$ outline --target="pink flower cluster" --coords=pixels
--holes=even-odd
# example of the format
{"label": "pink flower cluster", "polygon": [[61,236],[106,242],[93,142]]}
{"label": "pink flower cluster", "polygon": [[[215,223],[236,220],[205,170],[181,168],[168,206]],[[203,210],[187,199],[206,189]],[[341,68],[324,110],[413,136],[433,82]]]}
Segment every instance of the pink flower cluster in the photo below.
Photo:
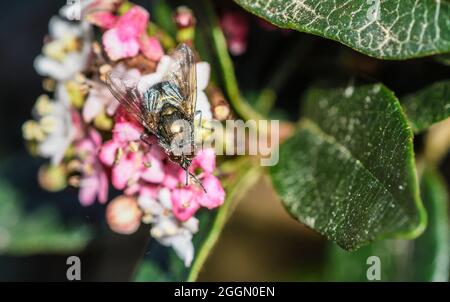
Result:
{"label": "pink flower cluster", "polygon": [[210,209],[218,207],[223,203],[225,194],[218,178],[212,174],[215,169],[215,154],[213,149],[201,149],[191,164],[190,169],[202,183],[207,193],[196,183],[185,186],[185,171],[178,165],[170,161],[155,139],[153,144],[149,145],[140,139],[143,130],[141,126],[131,121],[123,111],[119,111],[116,117],[116,122],[114,126],[112,139],[103,144],[99,153],[99,158],[102,163],[111,169],[112,184],[116,189],[124,191],[128,195],[145,195],[156,199],[161,188],[168,188],[171,192],[172,208],[175,217],[181,221],[185,221],[191,218],[201,206]]}

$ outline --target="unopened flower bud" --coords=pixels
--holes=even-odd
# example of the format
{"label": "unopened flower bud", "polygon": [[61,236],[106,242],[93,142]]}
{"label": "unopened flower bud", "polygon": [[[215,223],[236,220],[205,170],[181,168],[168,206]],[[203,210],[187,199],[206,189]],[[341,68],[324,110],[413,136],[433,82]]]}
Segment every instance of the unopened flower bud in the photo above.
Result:
{"label": "unopened flower bud", "polygon": [[222,93],[219,88],[213,86],[209,88],[208,93],[210,96],[212,111],[214,118],[220,121],[223,121],[231,117],[231,109],[229,104],[225,99]]}
{"label": "unopened flower bud", "polygon": [[194,27],[196,23],[196,20],[193,14],[192,10],[185,6],[181,6],[177,8],[173,17],[176,25],[179,29],[190,27]]}
{"label": "unopened flower bud", "polygon": [[112,69],[111,65],[107,64],[103,64],[105,65],[101,65],[99,69],[100,76],[100,80],[104,82],[106,82],[106,76]]}
{"label": "unopened flower bud", "polygon": [[135,198],[123,195],[112,200],[108,205],[106,211],[106,220],[110,228],[115,232],[121,234],[131,234],[137,231],[140,225],[141,221],[142,213],[138,206]]}
{"label": "unopened flower bud", "polygon": [[213,107],[213,112],[214,118],[220,121],[224,121],[225,120],[229,117],[231,112],[229,104],[224,100],[223,101],[222,99],[220,103]]}
{"label": "unopened flower bud", "polygon": [[44,78],[42,85],[44,90],[48,91],[49,92],[53,92],[55,90],[56,86],[56,82],[55,80],[50,78],[46,78],[45,80]]}

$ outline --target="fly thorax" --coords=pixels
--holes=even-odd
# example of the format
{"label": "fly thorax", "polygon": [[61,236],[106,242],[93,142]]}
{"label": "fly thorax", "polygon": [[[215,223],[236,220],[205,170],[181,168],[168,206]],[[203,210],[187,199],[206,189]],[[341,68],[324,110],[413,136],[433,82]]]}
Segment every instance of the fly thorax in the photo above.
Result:
{"label": "fly thorax", "polygon": [[163,136],[170,147],[170,149],[174,154],[174,156],[187,156],[193,153],[192,143],[193,141],[193,125],[179,109],[173,106],[168,105],[163,107],[160,115],[159,132]]}

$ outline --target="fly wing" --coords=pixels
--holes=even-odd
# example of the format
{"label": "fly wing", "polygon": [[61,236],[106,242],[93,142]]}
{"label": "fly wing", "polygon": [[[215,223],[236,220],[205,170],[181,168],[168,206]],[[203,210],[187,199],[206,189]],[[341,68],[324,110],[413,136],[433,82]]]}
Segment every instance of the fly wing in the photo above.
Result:
{"label": "fly wing", "polygon": [[149,131],[154,134],[156,133],[156,124],[157,126],[156,116],[147,110],[144,105],[144,99],[137,86],[138,79],[133,78],[110,72],[106,77],[106,84],[112,94],[133,118],[141,125]]}
{"label": "fly wing", "polygon": [[182,99],[181,104],[186,115],[193,120],[196,106],[196,95],[197,89],[195,56],[190,47],[183,43],[183,44],[178,45],[171,57],[172,61],[167,74],[164,79],[177,87],[181,95]]}

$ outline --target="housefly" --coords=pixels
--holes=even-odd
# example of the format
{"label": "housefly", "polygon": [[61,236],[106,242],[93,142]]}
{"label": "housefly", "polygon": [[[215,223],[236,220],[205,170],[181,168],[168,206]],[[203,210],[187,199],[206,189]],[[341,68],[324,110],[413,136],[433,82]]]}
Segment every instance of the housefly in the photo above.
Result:
{"label": "housefly", "polygon": [[186,186],[188,183],[189,175],[204,188],[202,184],[194,175],[188,171],[196,152],[194,133],[194,121],[196,114],[196,96],[197,90],[195,57],[193,51],[185,44],[179,44],[171,56],[171,62],[169,70],[159,83],[152,86],[145,91],[140,91],[136,81],[130,80],[110,72],[106,78],[106,83],[109,89],[114,96],[126,110],[144,129],[141,139],[148,144],[150,135],[156,136],[158,143],[164,150],[170,160],[176,163],[186,171]]}

